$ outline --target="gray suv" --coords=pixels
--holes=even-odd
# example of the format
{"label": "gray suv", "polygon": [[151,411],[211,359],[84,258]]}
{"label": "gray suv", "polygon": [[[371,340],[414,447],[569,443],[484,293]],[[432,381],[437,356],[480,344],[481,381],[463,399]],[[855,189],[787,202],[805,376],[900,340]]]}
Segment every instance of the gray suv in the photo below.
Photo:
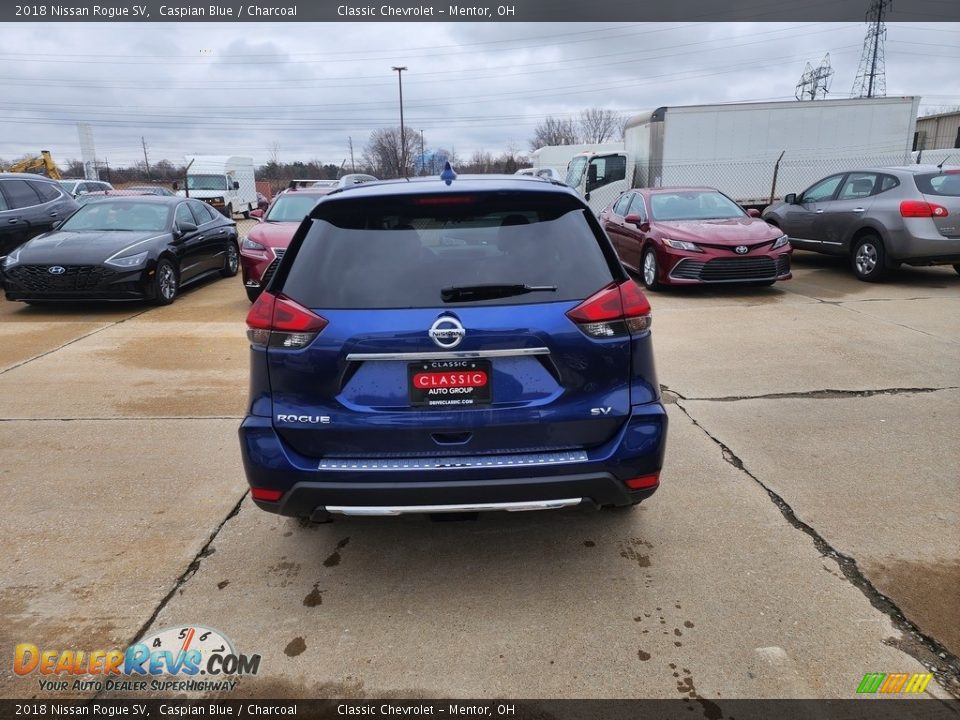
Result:
{"label": "gray suv", "polygon": [[23,173],[0,173],[0,259],[15,248],[38,234],[52,229],[54,223],[65,219],[79,207],[76,201],[66,193],[59,183],[38,175]]}
{"label": "gray suv", "polygon": [[914,165],[842,172],[820,180],[798,196],[793,193],[786,195],[783,202],[769,207],[763,213],[764,220],[784,231],[795,248],[848,257],[855,275],[861,280],[876,281],[901,264],[916,265],[951,265],[960,274],[960,167]]}

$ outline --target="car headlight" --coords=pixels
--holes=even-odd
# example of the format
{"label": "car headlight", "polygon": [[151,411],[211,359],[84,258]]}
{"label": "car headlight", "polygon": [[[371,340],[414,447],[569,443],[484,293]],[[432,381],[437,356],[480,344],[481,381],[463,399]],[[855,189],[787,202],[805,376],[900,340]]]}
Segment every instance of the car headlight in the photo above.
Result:
{"label": "car headlight", "polygon": [[17,248],[5,257],[3,263],[3,267],[11,267],[19,263],[19,257],[21,249]]}
{"label": "car headlight", "polygon": [[777,239],[773,244],[771,249],[777,249],[786,246],[789,242],[789,237],[785,234]]}
{"label": "car headlight", "polygon": [[261,244],[247,237],[242,240],[241,244],[241,248],[247,250],[266,252],[266,247]]}
{"label": "car headlight", "polygon": [[684,250],[692,252],[704,252],[695,244],[690,242],[675,240],[667,238],[662,238],[663,242],[668,246],[675,249]]}
{"label": "car headlight", "polygon": [[105,264],[111,265],[116,267],[125,268],[133,268],[141,265],[145,263],[148,255],[148,250],[135,255],[120,257],[112,257],[106,260]]}

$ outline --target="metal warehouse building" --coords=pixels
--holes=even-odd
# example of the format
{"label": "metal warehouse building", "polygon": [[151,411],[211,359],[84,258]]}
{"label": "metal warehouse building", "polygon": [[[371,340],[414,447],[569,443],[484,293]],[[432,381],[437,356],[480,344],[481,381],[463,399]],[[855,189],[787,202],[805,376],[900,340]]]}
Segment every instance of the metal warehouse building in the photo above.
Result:
{"label": "metal warehouse building", "polygon": [[926,150],[960,148],[960,111],[955,111],[917,118],[913,150]]}

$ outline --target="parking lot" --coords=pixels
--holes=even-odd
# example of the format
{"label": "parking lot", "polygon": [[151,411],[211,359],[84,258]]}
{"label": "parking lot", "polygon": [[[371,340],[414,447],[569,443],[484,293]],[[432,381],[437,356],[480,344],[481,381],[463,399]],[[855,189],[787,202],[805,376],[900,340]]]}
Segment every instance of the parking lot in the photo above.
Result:
{"label": "parking lot", "polygon": [[[960,443],[960,276],[950,268],[905,269],[884,285],[857,282],[841,260],[796,252],[793,280],[772,287],[675,290],[652,295],[657,364],[671,423],[661,490],[639,508],[587,514],[574,511],[485,515],[476,520],[438,523],[427,518],[347,519],[316,526],[263,513],[247,497],[236,432],[247,398],[247,344],[242,323],[249,306],[239,278],[210,282],[185,292],[172,306],[104,305],[35,308],[0,300],[0,481],[5,507],[0,524],[7,542],[0,560],[0,647],[29,642],[48,649],[121,647],[162,628],[196,623],[222,630],[242,653],[262,655],[259,675],[242,678],[231,697],[852,697],[865,672],[924,672],[936,668],[928,695],[960,695]],[[4,663],[0,683],[2,697],[43,697],[35,676],[20,678]]]}

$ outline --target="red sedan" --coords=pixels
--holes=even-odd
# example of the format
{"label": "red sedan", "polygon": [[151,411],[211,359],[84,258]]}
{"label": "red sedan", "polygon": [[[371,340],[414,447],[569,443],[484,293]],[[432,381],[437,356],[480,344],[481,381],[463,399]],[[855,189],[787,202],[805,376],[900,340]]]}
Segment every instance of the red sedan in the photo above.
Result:
{"label": "red sedan", "polygon": [[255,301],[272,277],[285,251],[301,223],[321,198],[336,188],[287,189],[278,195],[265,213],[261,210],[255,210],[250,214],[260,221],[241,242],[240,257],[243,281],[249,300]]}
{"label": "red sedan", "polygon": [[639,275],[647,288],[653,290],[668,284],[744,283],[766,285],[791,278],[790,261],[792,250],[787,236],[780,230],[747,212],[727,196],[713,188],[645,188],[627,191],[600,214],[600,221],[613,243],[624,265]]}

